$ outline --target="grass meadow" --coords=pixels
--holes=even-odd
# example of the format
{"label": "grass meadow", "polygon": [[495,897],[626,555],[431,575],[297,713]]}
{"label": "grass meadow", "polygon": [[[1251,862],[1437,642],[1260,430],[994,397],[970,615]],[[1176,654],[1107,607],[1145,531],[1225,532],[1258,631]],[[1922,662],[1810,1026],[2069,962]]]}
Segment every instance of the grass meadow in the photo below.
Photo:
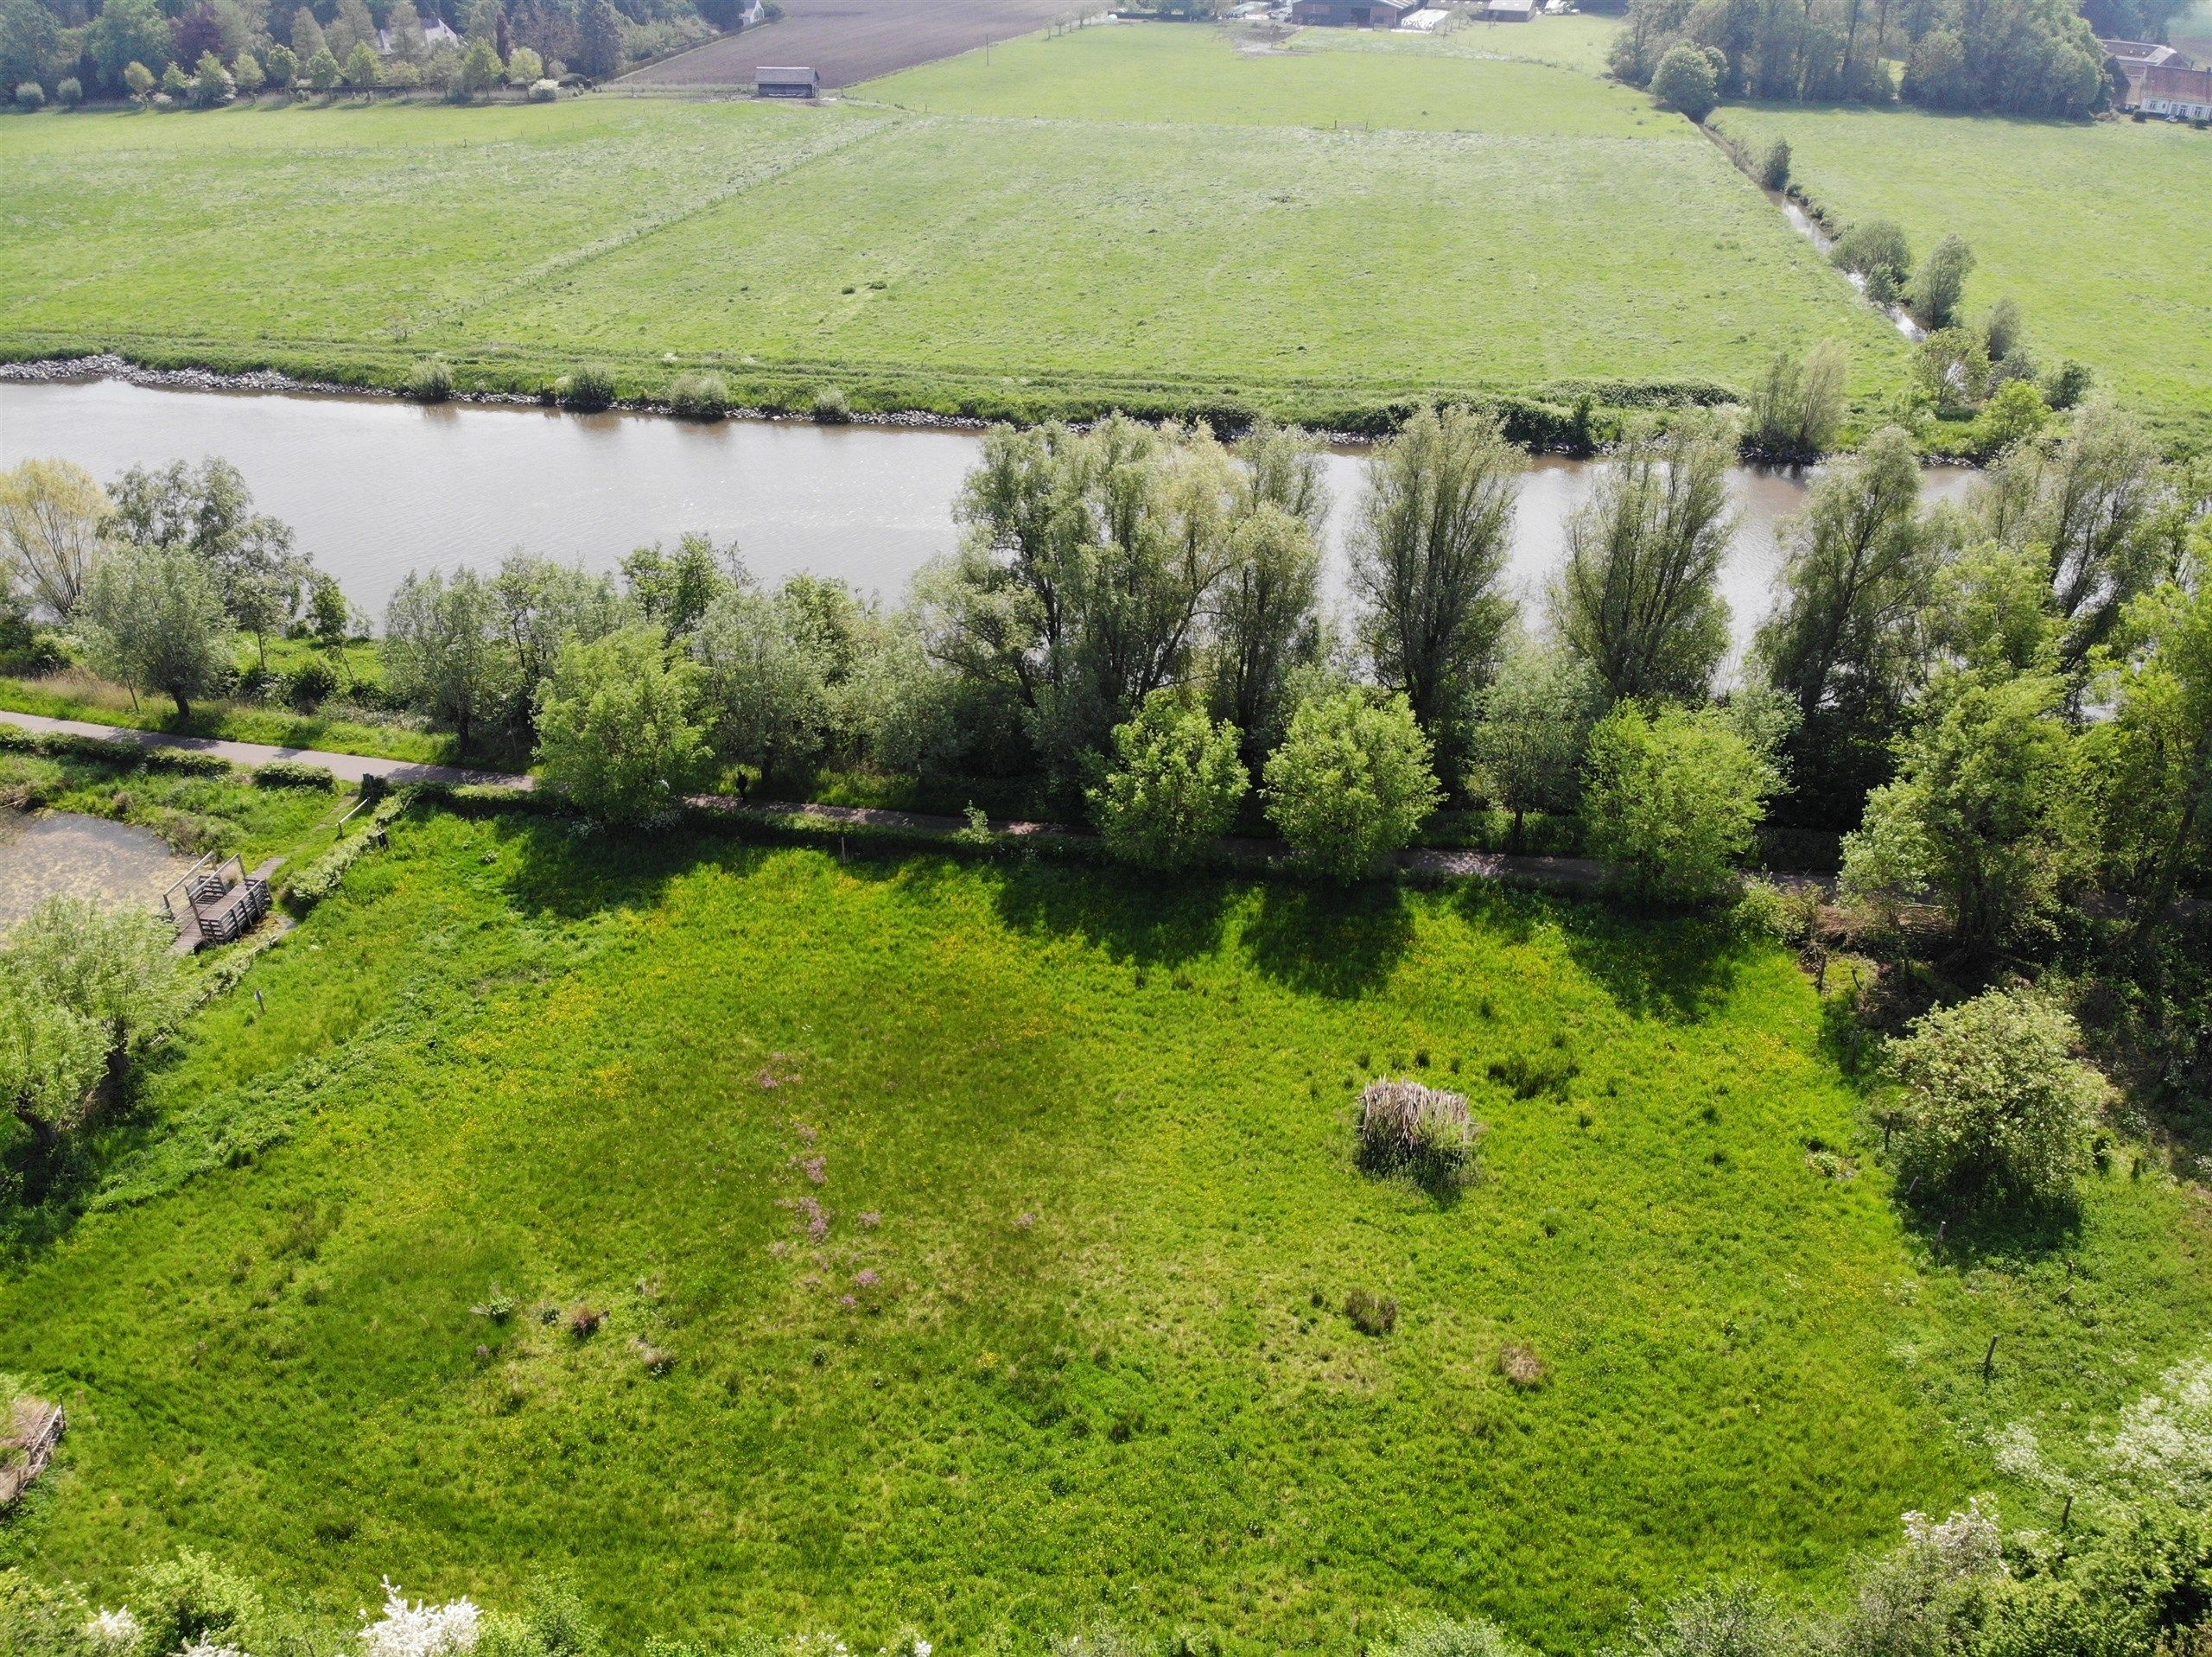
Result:
{"label": "grass meadow", "polygon": [[1746,384],[1776,349],[1836,334],[1852,340],[1867,395],[1901,372],[1902,346],[1711,146],[1639,98],[1584,73],[1441,41],[1430,49],[1323,45],[1246,55],[1218,31],[1160,26],[1089,29],[1017,43],[874,85],[869,98],[938,98],[948,113],[914,113],[879,103],[810,110],[630,98],[491,109],[353,106],[25,117],[0,124],[0,351],[127,349],[149,361],[278,365],[327,377],[396,383],[423,352],[448,354],[464,384],[533,390],[580,359],[610,362],[627,395],[654,396],[679,371],[718,367],[741,397],[802,407],[827,382],[868,405],[989,413],[1242,406],[1338,425],[1419,394],[1532,392],[1570,400],[1581,384]]}
{"label": "grass meadow", "polygon": [[[16,1248],[0,1279],[0,1363],[68,1406],[70,1437],[0,1553],[112,1590],[130,1562],[181,1542],[219,1550],[345,1625],[381,1573],[419,1593],[502,1593],[523,1571],[563,1568],[625,1635],[829,1627],[869,1647],[912,1626],[954,1651],[1107,1619],[1214,1631],[1230,1650],[1351,1651],[1398,1611],[1486,1612],[1554,1650],[1711,1571],[1751,1573],[1810,1596],[1834,1591],[1845,1560],[1894,1536],[1899,1513],[1995,1488],[2022,1521],[2055,1500],[1996,1472],[1990,1437],[2025,1421],[2063,1465],[2212,1317],[2202,1215],[2123,1150],[2072,1230],[2004,1239],[1955,1229],[1942,1259],[1900,1221],[1812,985],[1771,945],[1485,887],[1327,895],[1290,883],[1153,879],[1045,861],[858,857],[678,834],[616,846],[541,818],[416,810],[151,1074],[57,1235]],[[1356,1171],[1355,1089],[1375,1073],[1416,1075],[1467,1091],[1485,1131],[1479,1184],[1441,1195]],[[1342,1311],[1353,1289],[1396,1299],[1395,1330],[1363,1335]],[[1507,1343],[1529,1348],[1547,1373],[1523,1390],[1499,1372]]]}
{"label": "grass meadow", "polygon": [[1714,124],[1758,149],[1777,136],[1790,143],[1796,181],[1839,225],[1876,214],[1897,220],[1923,255],[1948,231],[1963,236],[1978,258],[1966,293],[1970,314],[2009,295],[2022,307],[2030,350],[2044,363],[2070,356],[2093,367],[2099,386],[2156,418],[2177,437],[2199,443],[2212,436],[2212,259],[2206,257],[2201,206],[2212,197],[2212,135],[2161,122],[2110,121],[2075,124],[1896,109],[1814,109],[1769,105],[1724,109]]}

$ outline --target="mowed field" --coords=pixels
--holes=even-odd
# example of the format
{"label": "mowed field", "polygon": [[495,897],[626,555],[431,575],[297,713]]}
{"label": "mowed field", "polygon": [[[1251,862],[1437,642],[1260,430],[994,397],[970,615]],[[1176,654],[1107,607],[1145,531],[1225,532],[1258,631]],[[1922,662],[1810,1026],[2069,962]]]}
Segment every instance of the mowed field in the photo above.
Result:
{"label": "mowed field", "polygon": [[804,405],[820,384],[840,384],[861,404],[991,412],[1116,404],[1161,409],[1231,403],[1330,424],[1411,396],[1514,390],[1571,399],[1583,383],[1746,384],[1776,350],[1836,335],[1853,343],[1860,391],[1873,394],[1901,371],[1903,346],[1710,144],[1628,90],[1542,64],[1398,48],[1244,54],[1220,31],[1164,26],[1079,29],[874,84],[866,102],[817,109],[624,98],[471,111],[421,106],[29,117],[0,124],[0,346],[18,354],[99,347],[396,383],[423,352],[448,355],[464,382],[531,389],[582,359],[610,362],[628,395],[652,396],[691,367],[721,368],[743,395]]}
{"label": "mowed field", "polygon": [[1840,224],[1875,214],[1896,219],[1923,255],[1948,231],[1962,235],[1978,258],[1966,292],[1970,315],[2009,295],[2022,308],[2029,347],[2040,364],[2072,357],[2094,368],[2100,387],[2152,415],[2177,437],[2201,442],[2212,438],[2212,244],[2207,244],[2203,208],[2212,199],[2212,135],[2160,122],[2113,121],[2074,124],[1896,110],[1816,110],[1772,106],[1724,109],[1715,124],[1758,149],[1778,135],[1790,143],[1797,182]]}
{"label": "mowed field", "polygon": [[[347,1628],[381,1574],[417,1593],[512,1598],[520,1575],[564,1570],[633,1651],[650,1635],[829,1628],[868,1651],[911,1628],[950,1650],[1027,1649],[1094,1619],[1214,1632],[1229,1651],[1354,1653],[1400,1612],[1487,1613],[1550,1650],[1619,1629],[1630,1608],[1725,1572],[1823,1596],[1857,1552],[1891,1544],[1901,1514],[1997,1489],[2012,1523],[2056,1522],[2056,1489],[2008,1482],[1986,1446],[2024,1425],[2063,1474],[2212,1320],[2202,1228],[2171,1183],[2113,1165],[2059,1242],[1954,1235],[1943,1262],[1900,1219],[1808,979],[1777,949],[1700,924],[1488,891],[1366,892],[918,856],[871,860],[685,836],[612,843],[537,817],[471,819],[415,815],[157,1067],[137,1114],[99,1147],[89,1211],[63,1235],[0,1250],[0,1364],[70,1410],[62,1460],[4,1533],[6,1554],[117,1598],[129,1564],[181,1543],[213,1551]],[[1463,1089],[1484,1124],[1481,1182],[1453,1195],[1365,1176],[1353,1165],[1357,1089],[1380,1073]],[[1363,1335],[1343,1311],[1355,1289],[1396,1300],[1395,1330]],[[1498,1369],[1508,1343],[1537,1355],[1542,1384],[1518,1389]],[[563,1320],[579,1305],[609,1315],[588,1339]]]}
{"label": "mowed field", "polygon": [[626,84],[678,86],[751,86],[760,65],[812,67],[820,72],[826,87],[835,88],[1033,30],[1050,22],[1073,16],[1078,9],[1065,0],[945,0],[923,8],[906,0],[785,0],[785,16],[773,23],[750,29],[626,76]]}

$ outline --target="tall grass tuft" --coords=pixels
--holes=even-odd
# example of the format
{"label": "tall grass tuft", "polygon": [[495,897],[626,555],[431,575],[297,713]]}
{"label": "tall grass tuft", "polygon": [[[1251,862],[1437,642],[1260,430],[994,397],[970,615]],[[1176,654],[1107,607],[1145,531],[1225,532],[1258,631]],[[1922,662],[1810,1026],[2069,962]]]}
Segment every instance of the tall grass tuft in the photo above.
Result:
{"label": "tall grass tuft", "polygon": [[680,417],[707,421],[722,419],[731,404],[728,384],[721,375],[711,371],[681,375],[673,381],[668,391],[668,403],[671,412]]}
{"label": "tall grass tuft", "polygon": [[410,397],[423,403],[440,403],[450,397],[454,389],[454,377],[450,365],[440,358],[426,357],[416,362],[409,371],[404,384],[405,393]]}
{"label": "tall grass tuft", "polygon": [[836,386],[823,386],[814,393],[811,406],[811,416],[818,424],[846,424],[851,420],[851,408],[844,392]]}
{"label": "tall grass tuft", "polygon": [[582,411],[594,411],[607,409],[616,401],[617,391],[612,370],[600,365],[586,365],[576,367],[556,381],[554,389],[555,401],[563,407]]}
{"label": "tall grass tuft", "polygon": [[1361,1095],[1360,1162],[1370,1171],[1382,1173],[1408,1172],[1427,1183],[1463,1184],[1471,1174],[1479,1127],[1472,1121],[1465,1096],[1408,1081],[1379,1079],[1369,1084]]}

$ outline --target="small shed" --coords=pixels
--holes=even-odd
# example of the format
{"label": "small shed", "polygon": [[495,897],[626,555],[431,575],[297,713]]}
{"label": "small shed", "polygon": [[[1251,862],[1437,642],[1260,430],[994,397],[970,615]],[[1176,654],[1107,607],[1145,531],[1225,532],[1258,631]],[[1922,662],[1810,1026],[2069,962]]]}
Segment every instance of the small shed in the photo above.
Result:
{"label": "small shed", "polygon": [[1538,10],[1537,0],[1489,0],[1480,14],[1484,21],[1497,22],[1527,22],[1532,21]]}
{"label": "small shed", "polygon": [[802,67],[761,67],[756,70],[756,95],[764,98],[816,98],[820,93],[820,76],[814,68]]}

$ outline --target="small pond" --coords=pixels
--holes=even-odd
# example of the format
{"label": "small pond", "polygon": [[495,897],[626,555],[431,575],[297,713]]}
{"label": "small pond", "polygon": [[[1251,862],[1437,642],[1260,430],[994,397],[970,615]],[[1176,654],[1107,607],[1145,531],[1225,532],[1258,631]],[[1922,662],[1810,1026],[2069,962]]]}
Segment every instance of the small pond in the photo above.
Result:
{"label": "small pond", "polygon": [[91,899],[106,907],[152,909],[191,863],[150,831],[136,826],[74,813],[43,812],[28,815],[0,807],[0,932],[16,924],[48,898],[57,895]]}

